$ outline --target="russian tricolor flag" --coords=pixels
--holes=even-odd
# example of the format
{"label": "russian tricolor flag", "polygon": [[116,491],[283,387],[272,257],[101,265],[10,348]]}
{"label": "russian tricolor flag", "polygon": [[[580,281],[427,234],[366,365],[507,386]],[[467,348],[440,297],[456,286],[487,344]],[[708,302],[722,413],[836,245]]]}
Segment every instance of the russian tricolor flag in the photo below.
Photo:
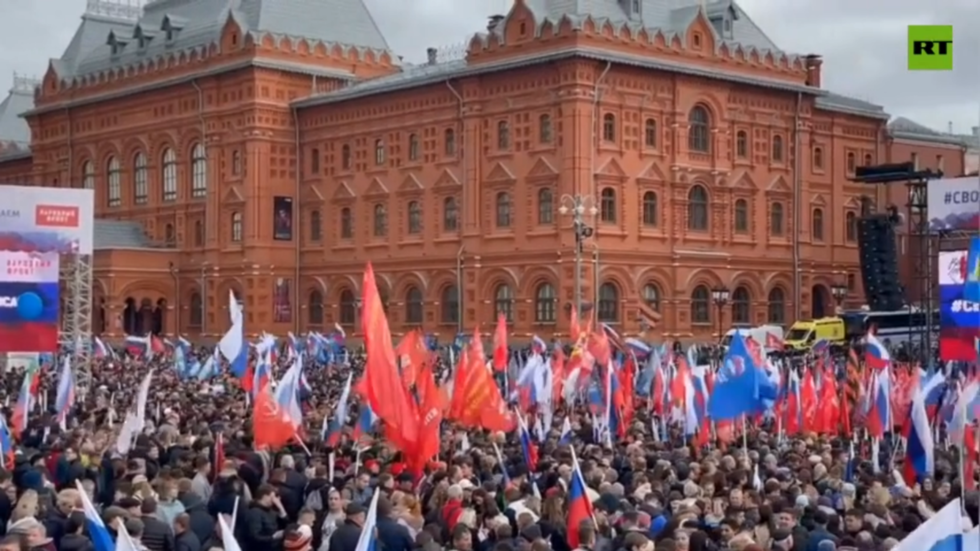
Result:
{"label": "russian tricolor flag", "polygon": [[70,358],[66,356],[63,361],[59,377],[55,403],[56,415],[62,430],[65,430],[67,417],[75,401],[75,381],[72,369],[70,363]]}
{"label": "russian tricolor flag", "polygon": [[229,363],[233,374],[240,379],[246,376],[248,369],[248,349],[244,336],[244,316],[233,292],[230,292],[229,306],[232,325],[219,342],[218,348]]}
{"label": "russian tricolor flag", "polygon": [[891,362],[890,354],[887,349],[873,333],[866,334],[866,349],[865,353],[867,365],[875,369],[881,370],[889,366]]}
{"label": "russian tricolor flag", "polygon": [[918,387],[914,392],[910,414],[910,421],[907,426],[909,430],[906,447],[906,455],[903,467],[903,476],[907,485],[911,488],[917,482],[927,477],[931,477],[934,470],[934,459],[933,455],[934,443],[930,427],[922,390]]}
{"label": "russian tricolor flag", "polygon": [[324,418],[322,433],[323,440],[327,446],[336,447],[342,434],[343,428],[346,424],[348,415],[348,403],[351,390],[353,373],[349,374],[332,419],[327,414]]}
{"label": "russian tricolor flag", "polygon": [[536,472],[538,457],[538,452],[527,426],[525,419],[520,415],[518,415],[519,425],[519,430],[520,442],[524,459],[530,473]]}
{"label": "russian tricolor flag", "polygon": [[579,546],[579,529],[583,521],[593,519],[593,510],[579,465],[573,450],[573,470],[568,490],[568,508],[566,532],[569,547],[576,550]]}

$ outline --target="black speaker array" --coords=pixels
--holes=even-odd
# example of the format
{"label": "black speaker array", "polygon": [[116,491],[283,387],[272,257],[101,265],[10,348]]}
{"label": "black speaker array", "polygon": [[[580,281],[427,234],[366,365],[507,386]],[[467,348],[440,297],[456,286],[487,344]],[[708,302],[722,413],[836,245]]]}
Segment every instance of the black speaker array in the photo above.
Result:
{"label": "black speaker array", "polygon": [[858,226],[859,233],[858,238],[861,272],[866,301],[872,311],[892,311],[902,309],[904,305],[904,291],[899,279],[896,239],[893,223],[885,213],[861,217]]}

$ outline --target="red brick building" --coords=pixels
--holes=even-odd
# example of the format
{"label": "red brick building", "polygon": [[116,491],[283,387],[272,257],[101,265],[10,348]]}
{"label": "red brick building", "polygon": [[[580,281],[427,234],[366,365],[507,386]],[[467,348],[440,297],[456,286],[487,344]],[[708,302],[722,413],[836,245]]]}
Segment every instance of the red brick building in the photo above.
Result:
{"label": "red brick building", "polygon": [[[215,335],[226,329],[229,291],[244,303],[249,330],[281,333],[343,325],[355,330],[362,266],[373,262],[395,332],[416,326],[444,335],[490,323],[503,310],[519,335],[567,333],[561,307],[573,300],[577,269],[584,299],[595,303],[598,317],[630,333],[638,330],[637,305],[647,301],[664,315],[660,330],[665,336],[704,336],[729,323],[786,323],[832,309],[831,285],[851,283],[850,303],[861,303],[855,227],[864,188],[848,181],[856,166],[918,156],[923,163],[942,161],[950,172],[963,164],[963,146],[925,129],[888,127],[883,108],[824,90],[820,57],[787,53],[771,42],[736,3],[698,3],[670,11],[658,2],[598,1],[594,12],[567,12],[565,1],[520,1],[470,41],[465,56],[446,60],[433,49],[424,65],[405,64],[389,47],[361,0],[331,3],[298,0],[288,9],[252,0],[247,11],[233,3],[154,0],[138,13],[96,1],[62,55],[52,60],[29,105],[16,89],[0,120],[0,140],[13,119],[23,126],[0,162],[0,181],[95,188],[98,217],[95,266],[96,330],[111,335],[144,331]],[[576,267],[573,217],[561,214],[574,196],[583,200],[582,221],[596,232],[584,242],[582,262]],[[731,292],[731,304],[716,310],[710,292],[723,286]]]}

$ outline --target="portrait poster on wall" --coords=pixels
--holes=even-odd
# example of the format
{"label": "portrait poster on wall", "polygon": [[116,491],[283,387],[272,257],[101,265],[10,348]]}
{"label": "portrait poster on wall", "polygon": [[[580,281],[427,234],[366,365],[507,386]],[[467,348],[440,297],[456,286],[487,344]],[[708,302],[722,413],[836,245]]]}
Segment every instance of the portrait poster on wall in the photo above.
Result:
{"label": "portrait poster on wall", "polygon": [[275,323],[292,323],[291,289],[291,283],[290,279],[284,278],[277,278],[273,292],[273,318]]}
{"label": "portrait poster on wall", "polygon": [[293,238],[293,198],[284,196],[275,196],[273,201],[274,215],[274,233],[273,238],[277,241],[291,241]]}

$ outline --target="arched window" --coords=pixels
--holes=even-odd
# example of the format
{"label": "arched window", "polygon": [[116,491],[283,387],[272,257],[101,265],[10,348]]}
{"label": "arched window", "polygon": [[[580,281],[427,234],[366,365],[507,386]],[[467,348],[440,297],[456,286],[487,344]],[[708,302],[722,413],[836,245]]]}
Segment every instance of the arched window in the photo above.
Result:
{"label": "arched window", "polygon": [[315,175],[319,174],[321,169],[320,164],[320,150],[314,147],[310,149],[309,155],[309,165],[310,169],[309,171],[311,175]]}
{"label": "arched window", "polygon": [[555,288],[549,283],[543,283],[537,287],[535,294],[535,321],[539,323],[553,323],[557,320],[556,311],[556,297]]}
{"label": "arched window", "polygon": [[237,243],[243,241],[243,220],[242,213],[236,211],[232,213],[231,217],[230,238],[231,242]]}
{"label": "arched window", "polygon": [[510,286],[506,284],[501,284],[496,289],[494,295],[494,321],[498,318],[499,314],[503,313],[505,320],[510,324],[513,320],[513,292]]}
{"label": "arched window", "polygon": [[162,192],[162,197],[164,201],[175,201],[177,198],[177,162],[176,155],[173,149],[168,148],[163,151],[161,168]]}
{"label": "arched window", "polygon": [[768,293],[767,320],[769,324],[780,325],[785,324],[785,312],[786,308],[784,291],[779,287],[775,287]]}
{"label": "arched window", "polygon": [[863,166],[870,166],[873,164],[872,159],[872,155],[870,154],[865,154],[864,157],[864,162]]}
{"label": "arched window", "polygon": [[423,322],[423,296],[419,288],[413,286],[407,289],[405,305],[406,309],[405,314],[405,323],[411,325],[421,325]]}
{"label": "arched window", "polygon": [[783,204],[776,202],[770,206],[770,234],[774,236],[782,236],[784,233],[784,213]]}
{"label": "arched window", "polygon": [[734,208],[734,229],[735,233],[744,234],[749,232],[749,218],[748,205],[746,199],[737,199]]}
{"label": "arched window", "polygon": [[324,322],[324,308],[323,297],[320,291],[316,290],[312,290],[309,295],[308,324],[312,326],[321,326]]}
{"label": "arched window", "polygon": [[644,193],[642,200],[642,224],[647,227],[656,227],[658,224],[658,201],[657,194],[651,190]]}
{"label": "arched window", "polygon": [[656,284],[648,283],[643,287],[643,299],[646,304],[651,307],[654,311],[659,312],[660,308],[661,293],[660,289]]}
{"label": "arched window", "polygon": [[444,154],[447,156],[456,156],[456,148],[455,131],[451,128],[447,128],[444,133]]}
{"label": "arched window", "polygon": [[342,145],[341,160],[342,170],[349,170],[351,167],[351,147],[347,144]]}
{"label": "arched window", "polygon": [[747,324],[751,322],[751,297],[749,291],[744,286],[739,286],[733,291],[731,296],[732,306],[732,322],[736,324]]}
{"label": "arched window", "polygon": [[386,151],[384,142],[381,138],[375,141],[375,166],[383,166],[386,161]]}
{"label": "arched window", "polygon": [[812,236],[814,241],[824,241],[824,226],[823,211],[819,208],[814,208],[812,214]]}
{"label": "arched window", "polygon": [[616,324],[620,322],[619,301],[619,289],[612,283],[607,282],[602,284],[599,289],[598,306],[597,315],[600,322]]}
{"label": "arched window", "polygon": [[699,285],[691,292],[691,324],[710,324],[711,320],[710,297],[710,293],[707,287],[703,285]]}
{"label": "arched window", "polygon": [[617,208],[616,193],[614,189],[610,188],[605,188],[601,191],[600,198],[600,221],[608,223],[615,223],[617,218]]}
{"label": "arched window", "polygon": [[319,210],[313,210],[310,214],[309,225],[310,223],[309,232],[310,240],[315,242],[321,240],[322,236],[322,224],[321,215]]}
{"label": "arched window", "polygon": [[242,171],[242,156],[240,151],[236,149],[232,153],[232,158],[231,165],[232,175],[237,176],[241,175]]}
{"label": "arched window", "polygon": [[109,207],[116,207],[121,205],[122,201],[122,171],[120,163],[116,157],[110,157],[106,166],[107,190],[107,202]]}
{"label": "arched window", "polygon": [[340,317],[339,315],[341,325],[351,326],[355,325],[357,317],[357,309],[358,307],[356,298],[353,292],[345,288],[340,295]]}
{"label": "arched window", "polygon": [[511,225],[511,200],[510,195],[506,192],[499,192],[496,196],[496,226],[499,228],[509,228]]}
{"label": "arched window", "polygon": [[148,202],[149,190],[147,157],[144,153],[140,152],[134,157],[133,165],[134,204],[145,204]]}
{"label": "arched window", "polygon": [[778,163],[783,162],[783,141],[782,136],[778,135],[774,135],[772,141],[772,161]]}
{"label": "arched window", "polygon": [[856,160],[854,152],[848,152],[846,158],[846,162],[847,172],[854,174],[856,167]]}
{"label": "arched window", "polygon": [[614,115],[610,113],[606,113],[603,118],[603,140],[606,142],[616,142],[616,119]]}
{"label": "arched window", "polygon": [[710,118],[708,110],[704,106],[698,105],[691,110],[689,117],[689,125],[688,146],[690,151],[700,153],[709,153],[711,149],[710,146]]}
{"label": "arched window", "polygon": [[376,287],[378,291],[379,298],[385,313],[388,313],[390,304],[390,295],[388,287],[379,279],[376,278]]}
{"label": "arched window", "polygon": [[409,136],[408,147],[408,155],[409,161],[415,162],[419,160],[420,156],[420,145],[418,136],[416,134],[412,134]]}
{"label": "arched window", "polygon": [[550,188],[541,188],[538,193],[538,225],[549,225],[553,223],[554,205],[552,192]]}
{"label": "arched window", "polygon": [[821,147],[815,147],[813,150],[812,163],[814,169],[823,169],[824,162],[823,159],[823,152]]}
{"label": "arched window", "polygon": [[457,202],[455,197],[446,197],[443,202],[443,231],[449,233],[458,231],[458,209]]}
{"label": "arched window", "polygon": [[206,150],[202,143],[197,143],[192,150],[192,190],[191,194],[193,198],[206,197],[208,185],[207,178],[207,163]]}
{"label": "arched window", "polygon": [[646,119],[644,127],[644,145],[648,148],[655,148],[657,145],[657,122],[653,119]]}
{"label": "arched window", "polygon": [[83,189],[95,189],[95,183],[96,173],[94,164],[90,161],[86,161],[83,166]]}
{"label": "arched window", "polygon": [[413,200],[408,203],[408,234],[415,235],[422,233],[422,208],[420,202]]}
{"label": "arched window", "polygon": [[852,243],[856,241],[858,232],[857,225],[857,218],[855,213],[851,211],[848,211],[845,216],[846,224],[846,242]]}
{"label": "arched window", "polygon": [[385,237],[387,234],[388,223],[387,216],[387,211],[385,205],[381,204],[375,204],[373,211],[373,235],[378,238]]}
{"label": "arched window", "polygon": [[705,188],[700,185],[694,185],[689,192],[687,209],[688,213],[688,221],[687,225],[689,230],[698,231],[708,231],[708,194]]}
{"label": "arched window", "polygon": [[543,144],[550,144],[553,139],[553,130],[551,118],[550,114],[542,114],[539,118],[539,141]]}
{"label": "arched window", "polygon": [[345,207],[340,210],[340,239],[353,239],[353,224],[351,208]]}
{"label": "arched window", "polygon": [[748,140],[746,132],[739,130],[736,135],[736,154],[737,158],[742,159],[747,158],[748,154]]}
{"label": "arched window", "polygon": [[497,146],[498,150],[506,150],[510,148],[510,140],[509,123],[506,121],[499,121],[497,127]]}
{"label": "arched window", "polygon": [[165,230],[164,234],[165,236],[164,240],[166,245],[171,246],[176,245],[176,234],[175,229],[173,224],[167,223],[165,226]]}
{"label": "arched window", "polygon": [[440,319],[443,324],[458,324],[460,319],[459,314],[459,298],[458,288],[454,285],[449,285],[443,289],[440,299]]}
{"label": "arched window", "polygon": [[190,301],[189,324],[192,327],[201,327],[203,324],[203,303],[201,295],[195,292],[191,294]]}

